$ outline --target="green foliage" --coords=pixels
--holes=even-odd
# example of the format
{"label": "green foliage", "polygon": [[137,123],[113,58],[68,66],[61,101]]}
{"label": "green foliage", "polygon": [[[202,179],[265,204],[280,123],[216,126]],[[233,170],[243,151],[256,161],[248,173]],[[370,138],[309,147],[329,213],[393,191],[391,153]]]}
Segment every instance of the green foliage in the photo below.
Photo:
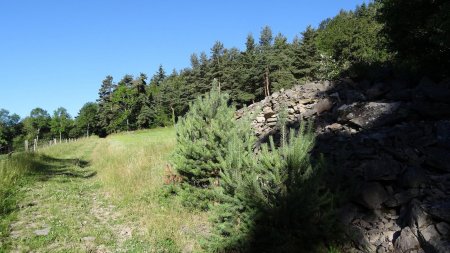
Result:
{"label": "green foliage", "polygon": [[318,71],[316,77],[317,79],[322,80],[334,80],[339,77],[341,71],[338,64],[336,60],[334,60],[332,56],[328,55],[325,53],[321,53],[320,56],[320,61]]}
{"label": "green foliage", "polygon": [[321,241],[333,234],[333,220],[332,195],[326,190],[321,179],[321,165],[313,165],[310,159],[309,152],[314,144],[314,137],[310,127],[302,126],[297,135],[291,130],[289,137],[284,146],[276,148],[271,138],[270,145],[263,146],[259,154],[255,156],[250,148],[235,139],[223,159],[221,176],[222,182],[221,203],[213,208],[214,213],[212,220],[214,227],[214,233],[207,247],[212,251],[226,252],[231,251],[243,251],[296,252],[300,249],[310,249],[320,245]]}
{"label": "green foliage", "polygon": [[328,253],[340,253],[341,251],[337,248],[333,246],[330,246],[328,249]]}
{"label": "green foliage", "polygon": [[293,52],[294,53],[293,72],[296,78],[306,81],[311,81],[318,78],[319,73],[320,59],[320,55],[316,43],[317,31],[310,26],[309,25],[302,34],[303,37],[301,43],[294,43],[293,46],[294,47]]}
{"label": "green foliage", "polygon": [[0,109],[0,154],[6,152],[10,151],[13,145],[14,138],[21,133],[22,124],[20,122],[20,117],[16,114],[11,114],[10,116],[9,111],[8,111],[4,109]]}
{"label": "green foliage", "polygon": [[229,100],[229,94],[219,91],[217,86],[214,86],[208,94],[203,98],[199,97],[195,102],[190,105],[190,109],[184,118],[180,119],[176,127],[177,133],[177,146],[172,159],[172,163],[176,169],[189,184],[200,186],[208,186],[219,176],[220,168],[219,157],[227,150],[231,135],[235,130],[234,115],[235,109],[228,104]]}
{"label": "green foliage", "polygon": [[199,210],[206,211],[210,209],[212,204],[216,201],[217,197],[214,191],[212,191],[209,189],[195,187],[188,184],[182,184],[177,194],[180,196],[182,205],[188,209],[192,211]]}
{"label": "green foliage", "polygon": [[132,111],[137,101],[137,95],[138,90],[133,86],[133,77],[129,75],[125,75],[121,81],[118,84],[115,90],[113,91],[111,100],[114,116],[111,123],[108,127],[109,132],[120,130],[131,130],[130,125],[131,121]]}
{"label": "green foliage", "polygon": [[390,59],[390,55],[385,47],[386,39],[382,36],[380,36],[380,32],[383,28],[383,24],[379,22],[375,19],[379,5],[371,3],[368,5],[364,4],[357,7],[355,11],[341,11],[338,15],[331,19],[327,20],[322,23],[317,35],[317,44],[320,51],[329,56],[335,61],[339,67],[340,71],[348,74],[357,75],[363,74],[360,65],[371,66],[384,63]]}
{"label": "green foliage", "polygon": [[164,69],[162,65],[161,64],[158,68],[158,70],[153,76],[150,82],[150,85],[154,85],[158,86],[162,84],[162,83],[165,79],[166,78],[166,74]]}
{"label": "green foliage", "polygon": [[380,4],[379,19],[384,24],[383,29],[383,33],[387,36],[390,50],[396,55],[396,61],[414,73],[429,75],[436,78],[442,78],[449,77],[450,61],[450,4],[447,0],[427,1],[406,1],[384,0],[377,0],[376,3]]}
{"label": "green foliage", "polygon": [[51,118],[47,111],[39,107],[34,109],[30,112],[29,121],[29,125],[28,132],[29,136],[34,138],[35,137],[39,139],[39,135],[43,132],[44,132],[48,131],[50,123]]}
{"label": "green foliage", "polygon": [[155,114],[154,110],[152,110],[149,104],[145,103],[141,108],[138,115],[137,120],[137,122],[136,122],[140,129],[141,128],[147,128],[151,126],[153,122],[152,121],[155,117],[154,112]]}
{"label": "green foliage", "polygon": [[76,116],[75,124],[76,128],[80,131],[79,135],[86,135],[87,137],[91,134],[95,132],[97,132],[96,127],[98,119],[98,117],[99,107],[97,103],[87,102],[89,103],[84,104],[82,108],[80,110],[77,117]]}
{"label": "green foliage", "polygon": [[99,97],[97,101],[99,106],[98,122],[97,124],[102,131],[99,135],[104,135],[107,131],[107,129],[111,122],[113,117],[112,93],[116,86],[113,82],[113,76],[108,75],[103,81],[101,86],[99,90]]}
{"label": "green foliage", "polygon": [[67,138],[69,132],[72,125],[72,121],[71,117],[65,108],[61,107],[59,107],[54,111],[53,116],[50,123],[51,129],[51,131],[54,135],[54,137],[57,136],[61,139],[63,135]]}
{"label": "green foliage", "polygon": [[272,43],[273,39],[272,31],[270,27],[268,26],[264,26],[261,31],[259,42],[260,46],[265,47],[270,47]]}

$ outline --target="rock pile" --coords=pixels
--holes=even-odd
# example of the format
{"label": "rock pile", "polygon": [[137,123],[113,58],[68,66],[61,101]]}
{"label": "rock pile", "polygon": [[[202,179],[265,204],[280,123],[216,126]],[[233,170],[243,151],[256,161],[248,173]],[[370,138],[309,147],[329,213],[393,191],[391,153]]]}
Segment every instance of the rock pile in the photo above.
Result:
{"label": "rock pile", "polygon": [[352,246],[348,248],[348,252],[450,252],[450,80],[436,84],[424,77],[418,85],[411,85],[406,82],[396,81],[374,83],[343,80],[336,82],[310,83],[275,93],[261,101],[237,112],[237,118],[247,115],[253,115],[252,127],[262,143],[270,136],[277,133],[278,114],[282,109],[287,111],[287,122],[290,127],[298,127],[302,120],[313,120],[317,129],[317,138],[314,153],[322,153],[333,169],[329,172],[334,174],[338,184],[351,178],[351,200],[340,209],[340,219],[346,229],[346,233],[353,242]]}

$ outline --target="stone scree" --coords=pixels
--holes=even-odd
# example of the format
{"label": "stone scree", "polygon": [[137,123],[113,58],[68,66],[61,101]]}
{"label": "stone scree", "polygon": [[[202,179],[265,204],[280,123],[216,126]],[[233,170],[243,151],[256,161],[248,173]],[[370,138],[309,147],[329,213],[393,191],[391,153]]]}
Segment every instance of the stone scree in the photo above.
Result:
{"label": "stone scree", "polygon": [[346,178],[352,178],[350,201],[339,209],[339,218],[351,242],[344,252],[450,252],[450,79],[438,84],[424,77],[416,86],[406,82],[396,81],[373,83],[366,81],[356,83],[350,80],[331,82],[309,83],[275,93],[261,101],[237,111],[236,118],[241,118],[245,115],[251,115],[253,128],[261,143],[266,142],[269,135],[277,135],[278,114],[281,108],[286,108],[288,113],[288,127],[298,128],[301,121],[310,120],[315,122],[317,137],[313,154],[323,154],[332,169],[329,173],[336,173],[335,183],[344,182]]}

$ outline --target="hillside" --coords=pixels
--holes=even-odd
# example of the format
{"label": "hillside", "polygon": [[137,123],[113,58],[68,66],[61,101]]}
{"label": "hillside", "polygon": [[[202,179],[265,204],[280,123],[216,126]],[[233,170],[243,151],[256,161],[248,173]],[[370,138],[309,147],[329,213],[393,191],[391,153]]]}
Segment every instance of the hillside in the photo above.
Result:
{"label": "hillside", "polygon": [[40,165],[27,176],[27,182],[22,185],[17,196],[18,203],[9,215],[0,222],[4,228],[0,238],[0,251],[75,252],[131,252],[160,252],[199,251],[199,236],[205,233],[206,219],[205,213],[193,212],[185,209],[176,198],[166,199],[162,197],[163,175],[168,156],[175,144],[174,128],[161,128],[148,131],[140,131],[113,135],[103,139],[93,137],[72,143],[55,145],[38,152],[39,158],[33,157]]}

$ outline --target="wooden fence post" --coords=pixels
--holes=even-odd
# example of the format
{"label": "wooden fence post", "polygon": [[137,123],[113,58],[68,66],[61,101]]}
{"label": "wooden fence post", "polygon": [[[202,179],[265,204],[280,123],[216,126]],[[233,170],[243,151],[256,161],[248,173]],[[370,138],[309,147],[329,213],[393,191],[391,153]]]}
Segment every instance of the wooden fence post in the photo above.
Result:
{"label": "wooden fence post", "polygon": [[34,139],[33,151],[36,152],[37,148],[37,139]]}
{"label": "wooden fence post", "polygon": [[25,152],[28,152],[28,140],[25,140],[24,144],[25,148]]}

